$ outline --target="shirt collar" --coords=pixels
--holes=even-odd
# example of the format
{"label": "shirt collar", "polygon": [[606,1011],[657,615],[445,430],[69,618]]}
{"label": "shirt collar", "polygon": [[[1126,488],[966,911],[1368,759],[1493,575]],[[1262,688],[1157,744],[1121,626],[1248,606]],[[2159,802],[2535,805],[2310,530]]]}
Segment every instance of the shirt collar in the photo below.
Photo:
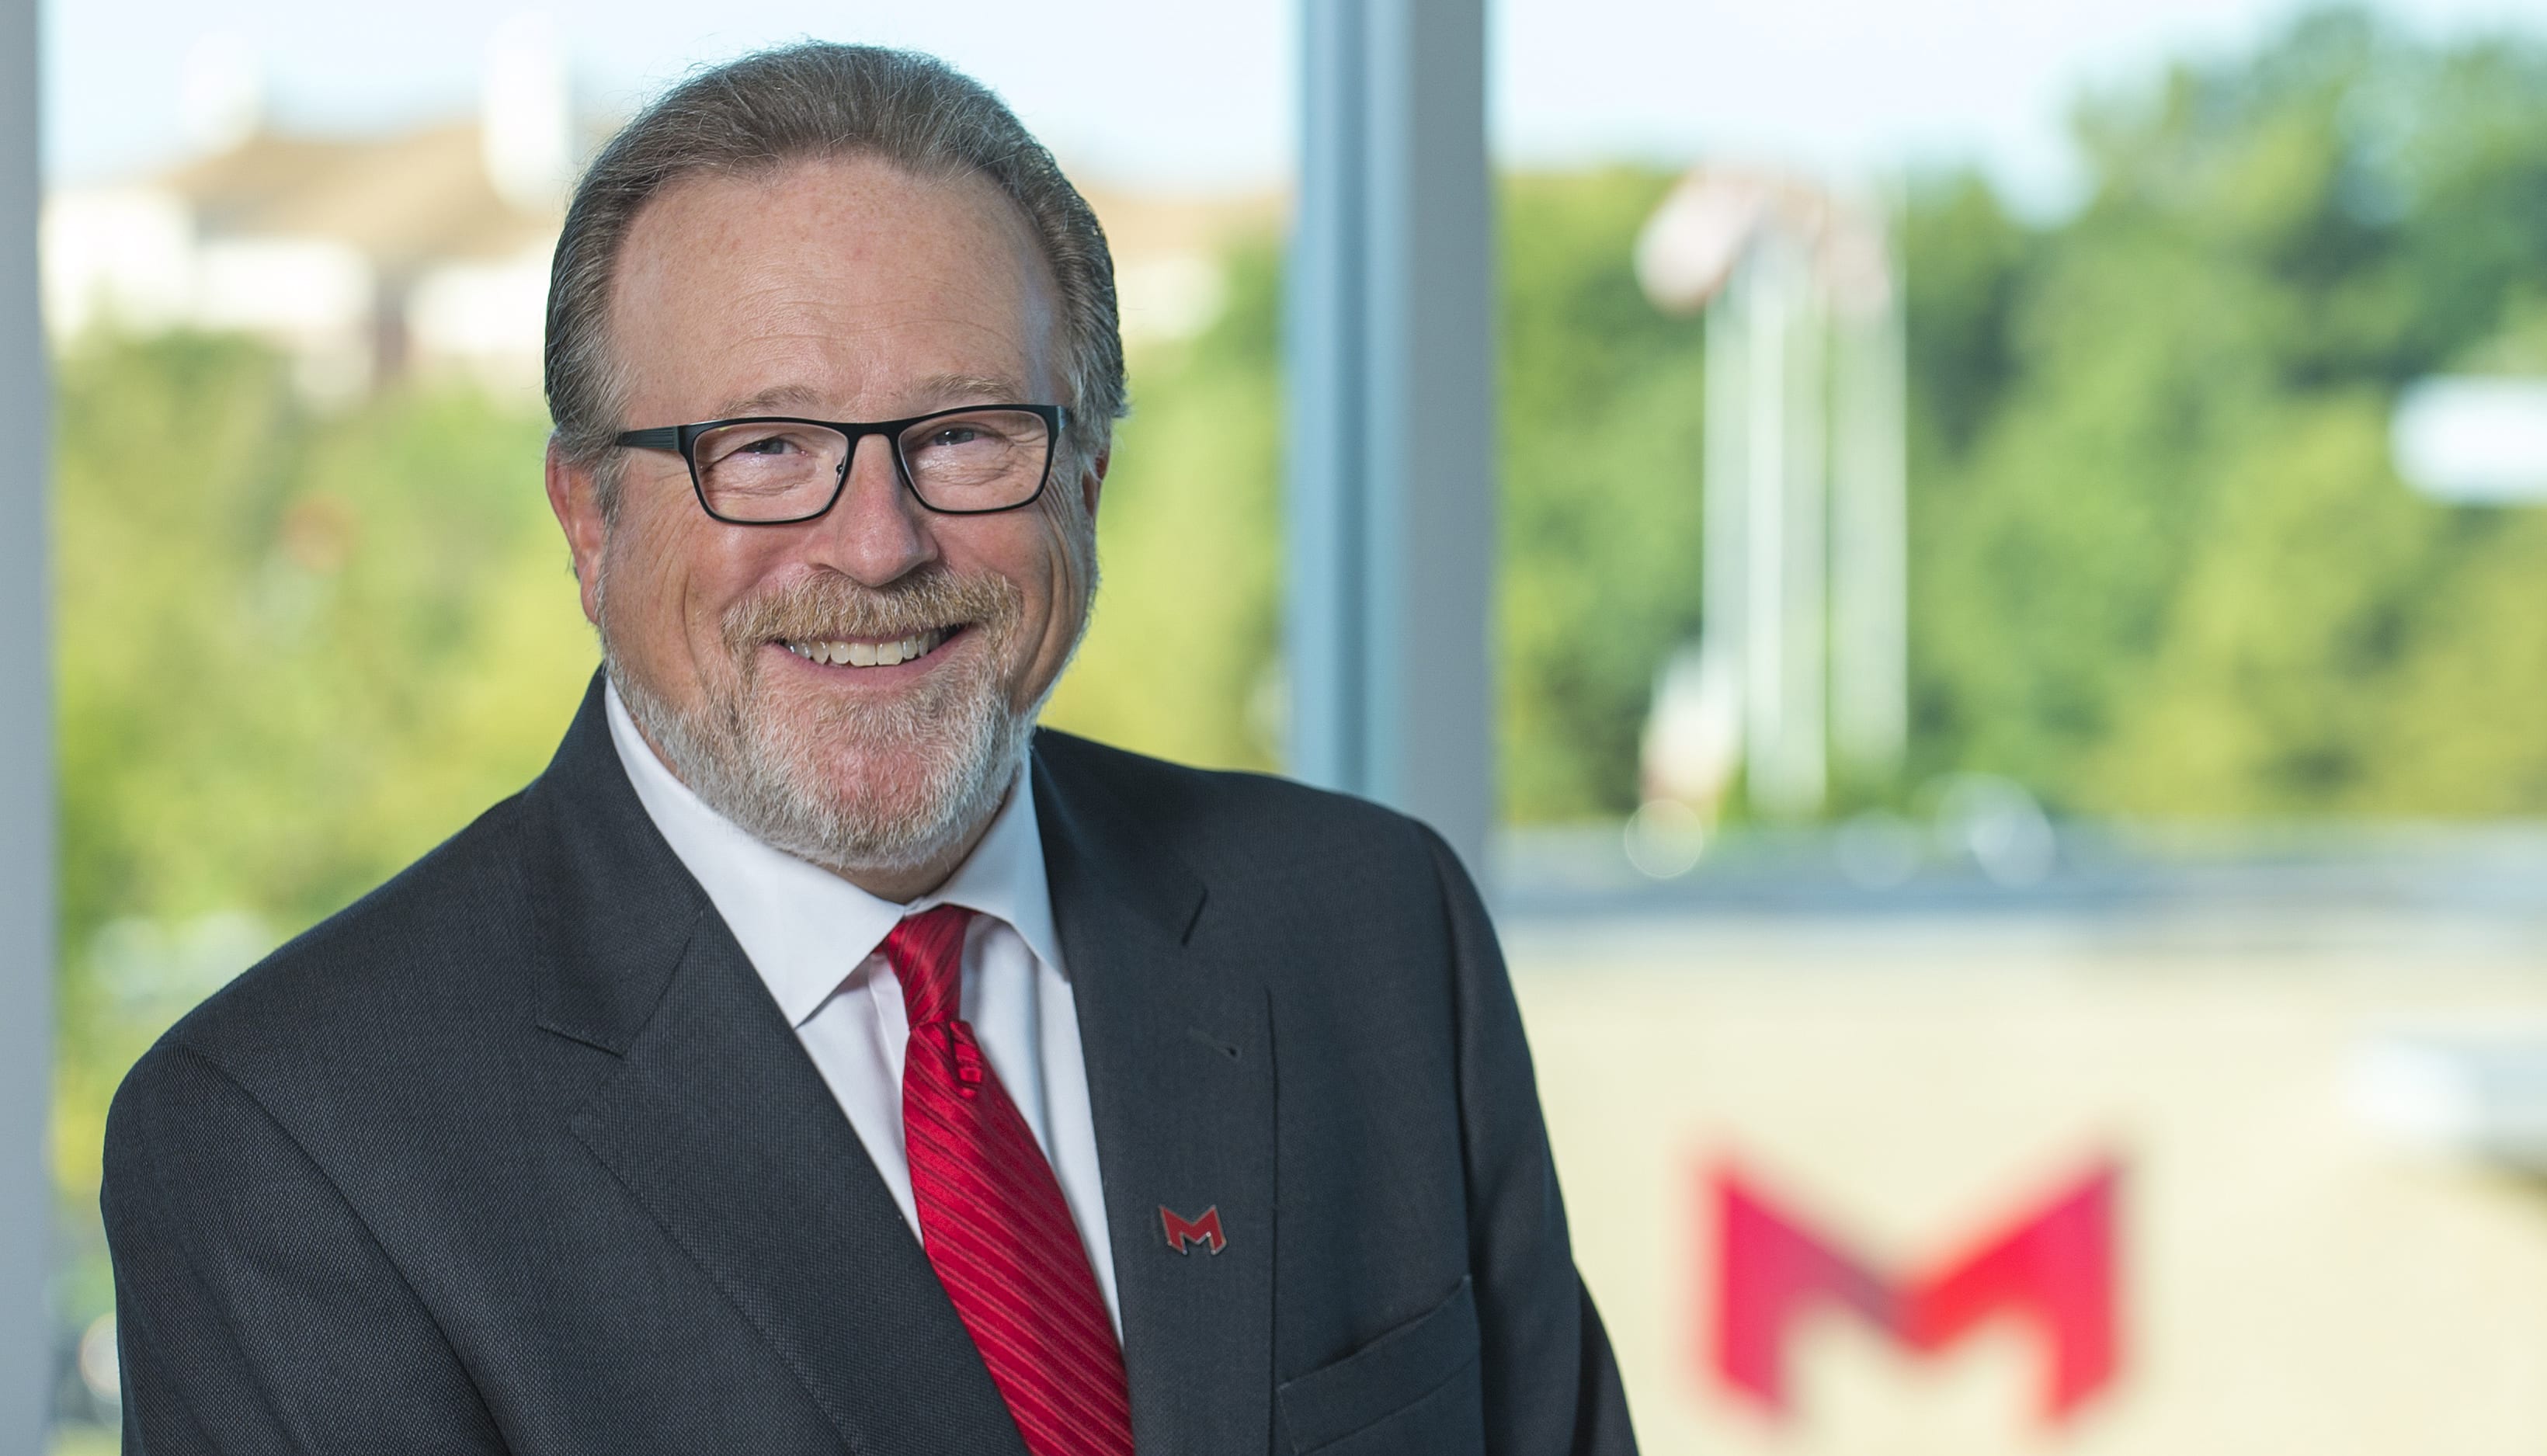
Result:
{"label": "shirt collar", "polygon": [[909,906],[910,913],[940,903],[956,903],[1010,925],[1039,960],[1067,974],[1060,952],[1030,777],[1022,762],[1002,806],[985,834],[942,887]]}
{"label": "shirt collar", "polygon": [[943,886],[905,906],[879,898],[814,864],[762,842],[715,811],[668,770],[641,735],[612,684],[605,688],[606,713],[614,746],[643,806],[677,856],[708,895],[791,1024],[800,1026],[846,984],[903,916],[942,903],[956,903],[1009,924],[1039,960],[1063,973],[1030,781],[1022,766],[987,832]]}

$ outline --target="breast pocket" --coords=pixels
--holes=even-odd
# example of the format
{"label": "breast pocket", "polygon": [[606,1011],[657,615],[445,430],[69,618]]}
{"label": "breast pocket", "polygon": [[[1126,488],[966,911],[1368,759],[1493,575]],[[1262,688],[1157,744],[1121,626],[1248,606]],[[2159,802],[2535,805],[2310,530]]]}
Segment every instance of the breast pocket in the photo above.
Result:
{"label": "breast pocket", "polygon": [[1472,1456],[1483,1448],[1478,1328],[1470,1280],[1465,1276],[1437,1307],[1389,1331],[1343,1358],[1277,1386],[1275,1397],[1293,1456]]}

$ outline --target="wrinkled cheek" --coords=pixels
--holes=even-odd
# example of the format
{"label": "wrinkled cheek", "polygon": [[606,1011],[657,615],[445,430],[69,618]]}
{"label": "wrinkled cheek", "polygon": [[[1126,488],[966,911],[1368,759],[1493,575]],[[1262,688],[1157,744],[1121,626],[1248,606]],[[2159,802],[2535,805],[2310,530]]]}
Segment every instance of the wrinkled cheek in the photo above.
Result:
{"label": "wrinkled cheek", "polygon": [[669,651],[677,651],[681,624],[677,602],[670,590],[664,554],[641,533],[624,525],[606,542],[599,563],[604,629],[624,653],[637,654],[659,672]]}

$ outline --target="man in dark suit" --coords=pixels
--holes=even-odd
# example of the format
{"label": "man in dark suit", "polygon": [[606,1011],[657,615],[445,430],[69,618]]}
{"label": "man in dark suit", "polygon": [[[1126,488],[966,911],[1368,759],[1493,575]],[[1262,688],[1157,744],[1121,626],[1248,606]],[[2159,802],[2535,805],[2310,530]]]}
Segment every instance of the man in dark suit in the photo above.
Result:
{"label": "man in dark suit", "polygon": [[1438,837],[1395,814],[1266,778],[1187,771],[1031,728],[1084,627],[1095,584],[1093,518],[1124,390],[1108,255],[1087,206],[994,97],[924,57],[812,45],[750,57],[680,85],[612,141],[580,186],[560,244],[550,306],[551,492],[606,662],[548,771],[414,866],[251,971],[173,1029],[125,1081],[109,1125],[105,1209],[116,1261],[130,1451],[854,1451],[866,1454],[1632,1452],[1616,1365],[1575,1269],[1515,1004],[1483,907]]}

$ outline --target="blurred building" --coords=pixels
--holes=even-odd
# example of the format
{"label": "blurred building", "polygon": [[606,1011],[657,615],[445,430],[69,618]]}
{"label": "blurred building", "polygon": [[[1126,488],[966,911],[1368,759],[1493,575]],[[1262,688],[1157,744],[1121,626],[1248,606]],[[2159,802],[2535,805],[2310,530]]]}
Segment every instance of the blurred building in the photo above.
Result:
{"label": "blurred building", "polygon": [[2442,852],[2406,834],[2156,859],[2150,844],[2067,842],[2062,867],[2023,889],[1936,859],[1888,890],[1767,852],[1672,887],[1557,890],[1546,873],[1507,887],[1499,912],[1564,1192],[1576,1258],[1616,1344],[1644,1449],[1762,1456],[2186,1456],[2272,1451],[2327,1456],[2536,1452],[2547,1439],[2547,1207],[2538,1170],[2547,1164],[2547,1000],[2538,972],[2540,835],[2509,830]]}
{"label": "blurred building", "polygon": [[102,327],[138,331],[190,328],[250,333],[287,352],[306,390],[317,398],[348,398],[407,373],[459,373],[502,391],[537,387],[548,263],[572,172],[596,129],[577,116],[554,46],[543,28],[508,25],[490,44],[479,116],[381,137],[294,136],[263,126],[252,79],[215,88],[232,96],[226,113],[202,128],[214,144],[195,157],[138,178],[53,193],[42,222],[47,331],[58,348]]}
{"label": "blurred building", "polygon": [[[463,377],[502,394],[537,390],[551,255],[575,170],[616,123],[579,113],[547,35],[508,27],[490,46],[480,114],[379,137],[301,136],[264,126],[252,93],[232,101],[200,154],[137,178],[54,192],[42,218],[46,327],[57,350],[99,329],[146,332],[185,328],[253,334],[287,353],[310,397],[345,400],[408,375]],[[1224,302],[1227,245],[1238,232],[1273,228],[1281,205],[1274,194],[1189,198],[1096,192],[1091,195],[1116,245],[1124,333],[1131,344],[1189,336],[1209,323]],[[251,82],[213,88],[253,93]]]}

